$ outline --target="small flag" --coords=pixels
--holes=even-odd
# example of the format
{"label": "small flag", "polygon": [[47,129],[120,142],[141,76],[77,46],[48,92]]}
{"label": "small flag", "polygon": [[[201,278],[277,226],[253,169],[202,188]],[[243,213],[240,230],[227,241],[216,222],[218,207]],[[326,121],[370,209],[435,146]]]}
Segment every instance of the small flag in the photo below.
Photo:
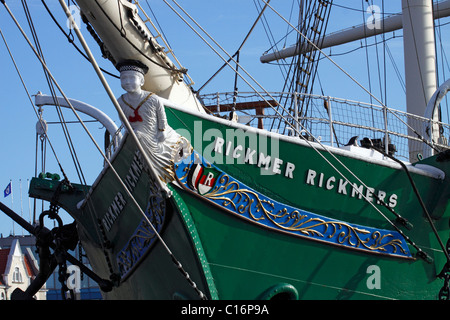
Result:
{"label": "small flag", "polygon": [[7,186],[4,191],[4,197],[6,197],[11,194],[11,181]]}

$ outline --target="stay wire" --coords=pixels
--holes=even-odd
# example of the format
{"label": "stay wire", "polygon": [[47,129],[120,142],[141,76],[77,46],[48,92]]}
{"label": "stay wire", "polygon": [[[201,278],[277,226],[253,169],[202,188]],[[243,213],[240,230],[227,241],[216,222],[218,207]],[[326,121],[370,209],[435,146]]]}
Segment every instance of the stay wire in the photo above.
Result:
{"label": "stay wire", "polygon": [[[249,38],[257,24],[261,18],[267,6],[267,5],[259,12],[258,16],[247,33],[240,45],[232,57],[231,57],[209,78],[197,91],[197,93],[201,91],[209,82],[219,74],[221,70],[222,70],[230,63],[233,58],[237,56],[236,63],[236,70],[238,69],[239,63],[239,54],[241,50]],[[238,73],[236,71],[235,84],[235,92],[236,90],[237,75]]]}
{"label": "stay wire", "polygon": [[409,23],[411,27],[411,32],[413,40],[415,53],[416,58],[417,66],[419,70],[421,85],[422,93],[425,100],[424,102],[423,102],[425,106],[427,105],[428,101],[426,101],[426,94],[425,90],[426,90],[424,83],[424,80],[422,75],[421,64],[419,60],[418,49],[414,28],[414,24],[412,20],[411,9],[409,2],[409,0],[406,0],[407,5],[409,14],[408,13],[409,19]]}
{"label": "stay wire", "polygon": [[[10,16],[20,31],[30,47],[44,68],[48,73],[49,76],[54,82],[64,97],[74,113],[77,117],[82,125],[85,129],[88,134],[97,146],[101,153],[105,157],[101,150],[98,146],[93,138],[90,134],[88,129],[84,126],[83,122],[78,115],[76,111],[70,103],[70,101],[66,98],[64,93],[55,80],[49,70],[42,58],[34,47],[17,20],[7,5],[3,0],[2,2],[4,5]],[[49,144],[51,148],[62,173],[67,181],[69,181],[57,156],[54,148],[49,139],[48,140]],[[40,119],[35,107],[27,90],[28,97],[33,107],[37,117]],[[97,235],[101,240],[101,234],[96,228]],[[90,216],[93,221],[91,223],[96,223],[91,214]],[[104,245],[101,241],[100,245],[104,250]],[[20,75],[23,84],[26,88],[24,81]],[[14,61],[15,66],[17,71],[18,70],[17,66]],[[95,212],[95,208],[93,208],[92,212]],[[85,196],[87,195],[85,192]]]}
{"label": "stay wire", "polygon": [[[169,192],[168,187],[159,180],[154,168],[146,153],[129,123],[127,118],[120,107],[107,82],[100,70],[96,61],[82,35],[80,30],[73,19],[73,17],[65,4],[63,0],[59,0],[59,1],[67,16],[75,26],[74,30],[78,37],[83,47],[90,58],[91,63],[112,101],[130,135],[136,143],[138,148],[145,160],[156,187],[160,193]],[[184,276],[201,299],[207,299],[206,295],[200,290],[185,270],[180,262],[172,252],[162,237],[139,205],[137,201],[120,176],[102,150],[95,141],[87,128],[82,124],[92,140],[123,188],[136,207],[143,218],[148,224],[166,251],[170,256],[177,268]],[[78,118],[78,116],[73,107],[63,93],[64,97],[74,111]]]}
{"label": "stay wire", "polygon": [[[227,61],[220,53],[199,34],[199,32],[194,29],[167,1],[163,0],[195,33],[219,56],[222,60]],[[174,0],[172,0],[199,28],[203,32],[235,63],[236,62],[231,55],[227,53],[225,49],[220,46],[189,14]],[[319,142],[319,144],[326,152],[330,153],[333,158],[341,165],[361,183],[367,188],[364,183],[331,152],[329,150],[326,146]],[[333,164],[320,153],[316,147],[311,144],[308,140],[305,140],[321,157],[341,175],[344,179],[348,180]],[[239,76],[266,102],[271,106],[267,100],[241,75]],[[243,72],[262,89],[264,89],[241,65],[240,67]],[[278,110],[274,109],[274,110],[280,117],[285,118]],[[229,67],[233,70],[238,73],[233,66],[227,63]],[[308,132],[308,130],[300,123],[304,131]],[[267,2],[263,0],[272,10],[274,10]],[[267,91],[265,91],[271,98],[275,100]],[[291,25],[299,33],[298,29]],[[296,131],[295,127],[291,128]],[[373,207],[378,211],[378,208]],[[288,111],[284,109],[285,113]],[[318,141],[317,139],[314,140]]]}
{"label": "stay wire", "polygon": [[440,246],[446,258],[448,264],[450,265],[450,257],[448,252],[440,237],[436,228],[434,224],[431,216],[424,203],[422,198],[412,177],[408,169],[405,164],[401,161],[390,155],[382,150],[373,148],[379,151],[387,157],[400,164],[406,173],[413,191],[417,198],[421,207],[422,207],[424,214],[430,225],[433,233],[437,239]]}
{"label": "stay wire", "polygon": [[[81,184],[87,185],[86,180],[84,176],[83,170],[70,134],[69,129],[65,120],[64,114],[60,105],[57,99],[57,95],[52,81],[48,75],[45,69],[44,70],[54,103],[55,103],[58,116],[59,117],[64,134],[77,174]],[[45,63],[45,60],[43,52],[40,45],[39,39],[35,30],[34,24],[31,17],[31,15],[29,12],[29,20],[30,28],[34,30],[36,47],[39,47],[40,55]],[[66,181],[70,182],[68,178],[69,177],[65,176]],[[27,4],[27,12],[29,10]]]}
{"label": "stay wire", "polygon": [[[373,208],[377,212],[396,230],[404,237],[406,241],[412,245],[417,250],[419,255],[426,255],[426,253],[422,250],[407,236],[382,212],[362,193],[357,190],[357,191]],[[353,172],[329,150],[329,148],[324,145],[319,141],[315,139],[322,148],[340,165],[365,187],[367,187],[354,172]],[[222,60],[227,61],[219,52],[200,35],[198,31],[193,28],[166,0],[162,0],[200,37]],[[321,153],[319,151],[311,142],[306,139],[303,140],[327,163],[342,177],[348,182],[350,182],[346,176]],[[232,58],[226,51],[195,21],[175,0],[172,0],[213,42],[229,57]],[[364,87],[360,84],[350,75],[331,59],[320,49],[313,43],[309,42],[312,46],[324,54],[334,64],[343,72],[362,88],[367,91]],[[293,28],[303,36],[304,36],[298,29],[288,22],[274,9],[269,5],[267,1],[261,0],[265,3],[277,14]],[[270,105],[266,99],[241,75],[239,76],[266,102]],[[240,65],[242,71],[249,76],[251,80],[255,82],[258,86],[262,88],[260,84]],[[299,124],[305,132],[309,132],[300,122]],[[275,109],[274,110],[280,117],[284,116]],[[237,72],[234,67],[228,64],[231,69]],[[383,103],[374,97],[381,105]],[[297,131],[295,127],[292,125],[293,130]],[[273,99],[273,98],[267,91],[266,93]],[[233,59],[231,60],[236,63],[237,62]],[[398,218],[400,216],[396,214]]]}
{"label": "stay wire", "polygon": [[[416,130],[408,124],[395,113],[388,110],[385,104],[376,97],[369,91],[360,83],[346,71],[328,55],[319,48],[316,44],[311,41],[299,30],[288,21],[278,12],[270,5],[268,5],[271,10],[278,15],[281,19],[287,23],[294,29],[303,37],[304,37],[309,44],[316,50],[320,51],[326,58],[350,79],[356,84],[363,90],[367,93],[373,97],[373,99],[379,103],[382,107],[388,111],[395,117],[412,131],[417,137],[419,139],[425,144],[436,151],[439,152],[437,148],[429,142]],[[264,3],[267,3],[266,0],[260,0]]]}
{"label": "stay wire", "polygon": [[[123,181],[120,176],[102,150],[99,146],[71,103],[70,102],[59,85],[56,81],[42,58],[32,44],[12,12],[9,8],[4,0],[0,0],[5,7],[8,13],[20,31],[30,47],[42,65],[47,71],[49,76],[59,90],[88,135],[118,180],[121,185],[140,213],[149,225],[169,255],[179,271],[182,273],[200,297],[202,299],[207,299],[206,295],[199,289],[184,269],[182,265],[169,248],[150,220],[139,205],[137,201]],[[83,45],[91,58],[91,62],[99,76],[104,80],[103,76],[100,72],[100,70],[82,37],[77,26],[76,25],[75,30]],[[74,22],[72,16],[64,2],[60,0],[60,3],[68,17]],[[133,132],[129,132],[137,142],[139,147],[139,142]],[[154,169],[151,167],[151,163],[148,163],[152,172],[154,175]],[[156,175],[153,179],[159,179]],[[96,228],[98,235],[100,231]],[[148,157],[144,154],[144,158]],[[103,243],[99,244],[103,247]],[[127,121],[125,116],[125,121]]]}
{"label": "stay wire", "polygon": [[[88,61],[89,61],[89,59],[85,53],[78,47],[70,36],[65,31],[56,19],[44,0],[41,0],[41,1],[49,15],[58,28],[64,35],[76,50]],[[104,73],[108,75],[117,79],[120,77],[102,68],[100,68]]]}
{"label": "stay wire", "polygon": [[[86,180],[83,173],[77,154],[66,123],[64,117],[61,107],[57,101],[56,96],[56,92],[53,84],[48,74],[47,70],[44,68],[44,74],[47,80],[48,85],[56,107],[57,113],[61,123],[61,127],[63,131],[69,150],[73,162],[75,166],[76,171],[81,183],[82,184],[86,185]],[[25,0],[22,0],[22,5],[24,9],[28,24],[30,28],[35,45],[36,50],[39,55],[45,64],[45,59],[34,25],[28,6]],[[67,181],[69,181],[66,176],[65,177]]]}
{"label": "stay wire", "polygon": [[[41,124],[43,126],[44,124],[36,109],[36,107],[33,102],[30,94],[24,81],[20,71],[9,47],[3,33],[1,29],[0,30],[0,34],[4,42],[10,57],[13,63],[21,82],[35,113],[38,120]],[[61,169],[62,167],[61,163],[52,144],[50,139],[46,133],[46,137],[48,140],[48,142],[53,153],[55,157],[55,159]]]}
{"label": "stay wire", "polygon": [[[20,80],[29,100],[32,107],[39,122],[42,127],[45,125],[42,118],[36,108],[33,102],[30,94],[23,78],[16,62],[4,35],[0,28],[0,34],[2,38],[6,48]],[[54,147],[49,136],[45,132],[45,138],[51,149],[57,163],[63,175],[65,175],[63,167],[58,157]],[[38,147],[38,142],[39,138],[36,133],[36,144],[35,167],[35,176],[37,176],[37,169]],[[37,220],[36,219],[36,199],[34,199],[34,204],[33,221]]]}
{"label": "stay wire", "polygon": [[[267,20],[265,13],[262,18],[262,25],[267,38],[271,46],[266,52],[272,49],[272,48],[276,48],[278,51],[278,46],[277,46],[281,41],[281,40],[277,42],[270,27],[270,25]],[[280,71],[285,79],[285,75],[286,71],[285,72],[286,66],[283,64],[277,64],[277,65],[280,70]],[[259,12],[262,8],[260,4],[257,0],[253,0],[255,7]],[[292,0],[292,7],[294,4],[294,0]],[[286,44],[286,39],[285,42],[284,47]]]}
{"label": "stay wire", "polygon": [[94,0],[97,5],[102,12],[105,16],[110,22],[113,27],[118,31],[119,31],[125,40],[136,50],[142,55],[149,61],[154,64],[159,66],[160,67],[173,72],[178,72],[183,73],[183,70],[177,69],[178,68],[173,68],[167,65],[162,64],[156,61],[143,52],[143,51],[131,42],[127,37],[123,35],[122,30],[122,29],[117,26],[105,11],[101,5],[99,4],[97,0]]}

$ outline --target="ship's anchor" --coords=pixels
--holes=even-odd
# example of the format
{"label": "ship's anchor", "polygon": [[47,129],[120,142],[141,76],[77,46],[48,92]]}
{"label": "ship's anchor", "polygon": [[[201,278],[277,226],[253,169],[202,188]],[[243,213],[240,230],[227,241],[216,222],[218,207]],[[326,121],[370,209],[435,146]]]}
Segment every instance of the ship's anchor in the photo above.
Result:
{"label": "ship's anchor", "polygon": [[[444,282],[443,286],[439,292],[439,299],[442,300],[450,300],[450,266],[448,261],[447,261],[442,270],[437,277],[444,280]],[[446,244],[446,248],[447,252],[450,252],[450,239],[449,239]]]}
{"label": "ship's anchor", "polygon": [[[36,237],[36,245],[39,256],[39,273],[26,290],[17,289],[11,294],[11,299],[16,300],[32,300],[34,295],[37,293],[51,275],[59,264],[59,277],[62,282],[62,289],[63,299],[68,290],[65,283],[67,279],[67,262],[79,267],[81,271],[97,283],[102,291],[107,292],[112,291],[113,285],[110,280],[103,279],[66,251],[75,249],[78,239],[75,222],[64,226],[58,212],[59,208],[56,204],[58,195],[63,183],[62,181],[59,185],[51,202],[50,209],[41,213],[39,217],[39,225],[35,227],[30,224],[19,215],[2,203],[0,201],[0,210],[6,214],[28,232]],[[45,227],[43,221],[46,216],[57,221],[58,226],[50,230]],[[50,248],[54,251],[52,255]]]}

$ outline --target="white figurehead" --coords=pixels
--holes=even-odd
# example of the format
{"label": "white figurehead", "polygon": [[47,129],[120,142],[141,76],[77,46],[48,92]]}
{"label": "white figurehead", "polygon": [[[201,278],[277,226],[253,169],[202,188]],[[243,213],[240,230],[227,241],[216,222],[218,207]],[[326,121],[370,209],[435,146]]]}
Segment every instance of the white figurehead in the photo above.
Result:
{"label": "white figurehead", "polygon": [[174,177],[173,164],[182,158],[188,156],[192,151],[190,144],[185,138],[181,136],[168,125],[164,107],[158,96],[142,89],[144,82],[144,76],[149,69],[140,61],[132,60],[127,60],[120,63],[116,66],[120,73],[120,79],[122,88],[127,92],[118,99],[119,104],[121,107],[136,135],[154,166],[161,180],[166,183],[172,181]]}

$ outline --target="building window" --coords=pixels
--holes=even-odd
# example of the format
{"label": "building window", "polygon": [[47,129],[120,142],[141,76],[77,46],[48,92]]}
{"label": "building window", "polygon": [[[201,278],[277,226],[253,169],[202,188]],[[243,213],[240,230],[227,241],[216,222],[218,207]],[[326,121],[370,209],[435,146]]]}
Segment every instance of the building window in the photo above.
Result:
{"label": "building window", "polygon": [[13,274],[13,283],[21,283],[23,282],[22,277],[22,276],[18,267],[15,267]]}

